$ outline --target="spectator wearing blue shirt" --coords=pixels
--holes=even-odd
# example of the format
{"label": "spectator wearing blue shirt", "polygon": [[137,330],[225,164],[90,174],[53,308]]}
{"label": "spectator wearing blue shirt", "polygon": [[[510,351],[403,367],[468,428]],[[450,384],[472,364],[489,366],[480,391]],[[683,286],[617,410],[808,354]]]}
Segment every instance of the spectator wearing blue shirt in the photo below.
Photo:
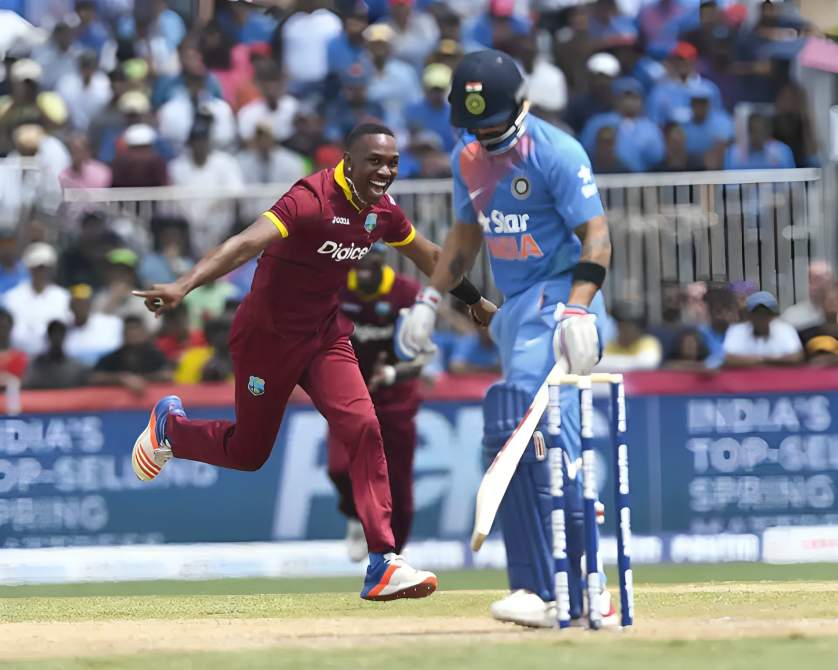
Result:
{"label": "spectator wearing blue shirt", "polygon": [[588,35],[595,49],[607,48],[611,40],[621,35],[636,32],[633,21],[630,17],[621,15],[615,0],[597,0],[588,7]]}
{"label": "spectator wearing blue shirt", "polygon": [[670,53],[665,62],[669,75],[655,86],[650,95],[647,104],[647,112],[651,120],[661,126],[670,120],[682,124],[687,123],[691,116],[691,89],[700,82],[707,87],[711,95],[711,102],[714,109],[721,107],[721,97],[717,86],[696,73],[697,50],[692,44],[680,41]]}
{"label": "spectator wearing blue shirt", "polygon": [[447,101],[447,96],[451,82],[452,70],[447,66],[440,63],[432,63],[425,68],[422,79],[425,95],[422,100],[407,107],[405,111],[405,118],[407,127],[411,132],[430,131],[438,137],[444,151],[449,152],[454,148],[455,140],[449,120],[450,106]]}
{"label": "spectator wearing blue shirt", "polygon": [[250,4],[246,2],[232,2],[228,4],[227,13],[219,13],[218,19],[227,34],[238,44],[250,44],[258,42],[270,42],[277,27],[277,23],[271,16]]}
{"label": "spectator wearing blue shirt", "polygon": [[531,28],[529,20],[515,13],[515,0],[490,0],[488,9],[477,17],[467,28],[465,32],[465,41],[481,48],[509,49],[513,45],[515,38],[528,34]]}
{"label": "spectator wearing blue shirt", "polygon": [[363,33],[371,59],[370,79],[368,86],[368,96],[370,101],[379,105],[384,109],[384,121],[395,130],[404,128],[404,115],[406,106],[422,100],[422,88],[415,69],[405,62],[394,57],[394,42],[397,36],[389,25],[380,23],[368,26]]}
{"label": "spectator wearing blue shirt", "polygon": [[734,136],[734,124],[732,118],[723,109],[713,108],[712,103],[713,90],[707,81],[702,80],[694,83],[690,88],[691,118],[688,122],[683,124],[684,132],[686,136],[686,149],[689,154],[705,157],[708,169],[721,169],[725,149]]}
{"label": "spectator wearing blue shirt", "polygon": [[327,65],[329,74],[337,77],[340,71],[367,58],[363,33],[369,24],[367,7],[364,2],[358,1],[350,4],[340,15],[343,27],[342,31],[327,44]]}
{"label": "spectator wearing blue shirt", "polygon": [[152,24],[148,34],[153,37],[162,37],[171,50],[176,50],[183,40],[186,34],[186,28],[183,20],[179,14],[168,7],[165,0],[150,0],[146,3],[136,3],[135,15],[124,15],[117,21],[117,34],[122,38],[130,40],[136,39],[136,19],[146,20]]}
{"label": "spectator wearing blue shirt", "polygon": [[29,279],[29,272],[18,254],[16,233],[14,228],[0,228],[0,295],[13,288],[23,281]]}
{"label": "spectator wearing blue shirt", "polygon": [[724,361],[724,341],[728,328],[740,320],[740,311],[736,297],[729,288],[708,289],[704,297],[708,312],[709,323],[697,325],[698,330],[708,351],[708,357],[703,361],[707,368],[720,368]]}
{"label": "spectator wearing blue shirt", "polygon": [[92,0],[76,0],[75,10],[80,24],[76,28],[76,38],[75,43],[84,49],[94,50],[98,56],[110,38],[109,32],[103,23],[98,19],[96,5]]}
{"label": "spectator wearing blue shirt", "polygon": [[604,125],[598,129],[595,139],[595,146],[594,151],[591,155],[591,160],[593,169],[596,174],[617,174],[626,173],[630,171],[628,167],[616,156],[616,143],[617,125]]}
{"label": "spectator wearing blue shirt", "polygon": [[670,50],[677,41],[679,33],[686,27],[690,18],[694,18],[695,10],[698,5],[698,0],[659,0],[644,7],[638,15],[637,22],[643,42],[649,47]]}
{"label": "spectator wearing blue shirt", "polygon": [[748,138],[747,145],[735,144],[730,146],[725,154],[724,169],[772,169],[795,168],[794,154],[787,145],[771,138],[769,119],[761,113],[753,113],[748,120]]}
{"label": "spectator wearing blue shirt", "polygon": [[631,171],[638,172],[648,171],[660,162],[664,155],[664,141],[660,129],[643,114],[642,85],[637,80],[630,78],[616,79],[613,85],[615,101],[617,111],[594,116],[585,127],[581,136],[581,142],[590,155],[594,153],[597,133],[602,126],[613,125],[616,129],[616,155]]}
{"label": "spectator wearing blue shirt", "polygon": [[384,108],[379,104],[371,101],[368,96],[368,88],[370,81],[369,71],[357,62],[341,73],[341,89],[338,98],[327,108],[324,135],[330,142],[342,143],[350,131],[357,125],[364,122],[374,120],[382,121],[384,117]]}
{"label": "spectator wearing blue shirt", "polygon": [[451,354],[449,366],[449,372],[453,374],[462,374],[486,372],[491,373],[500,373],[500,356],[497,348],[491,339],[486,329],[482,329],[477,333],[461,336],[457,341]]}

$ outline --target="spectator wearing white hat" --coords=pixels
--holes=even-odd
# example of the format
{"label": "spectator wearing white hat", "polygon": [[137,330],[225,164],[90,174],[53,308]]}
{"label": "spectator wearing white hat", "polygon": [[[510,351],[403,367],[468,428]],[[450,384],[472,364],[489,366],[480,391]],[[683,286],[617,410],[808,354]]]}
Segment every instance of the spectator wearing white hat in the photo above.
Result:
{"label": "spectator wearing white hat", "polygon": [[12,342],[15,347],[26,352],[30,357],[44,350],[46,329],[50,321],[57,320],[66,322],[70,316],[70,295],[67,290],[53,283],[54,273],[57,261],[57,255],[54,247],[42,242],[36,242],[29,245],[24,251],[22,258],[24,264],[30,272],[30,279],[22,282],[3,296],[3,305],[10,313],[14,320],[12,335]]}
{"label": "spectator wearing white hat", "polygon": [[603,114],[614,110],[614,99],[612,91],[613,83],[620,73],[620,63],[613,55],[604,52],[595,54],[587,60],[588,78],[588,90],[584,92],[571,97],[564,116],[565,121],[578,135],[589,119],[598,114]]}
{"label": "spectator wearing white hat", "polygon": [[168,175],[165,158],[153,147],[158,135],[152,126],[145,124],[135,124],[126,129],[123,138],[126,146],[125,150],[118,153],[112,164],[112,186],[117,187],[161,186],[168,184]]}
{"label": "spectator wearing white hat", "polygon": [[[14,150],[8,154],[8,159],[28,159],[34,161],[37,169],[22,170],[19,174],[13,174],[12,183],[0,186],[0,219],[7,223],[16,224],[30,212],[35,211],[52,215],[57,212],[62,200],[62,194],[58,176],[70,163],[68,151],[61,141],[45,132],[41,126],[36,124],[22,124],[15,129],[13,135]],[[18,207],[18,212],[10,218],[9,213]],[[3,171],[7,176],[9,171]]]}

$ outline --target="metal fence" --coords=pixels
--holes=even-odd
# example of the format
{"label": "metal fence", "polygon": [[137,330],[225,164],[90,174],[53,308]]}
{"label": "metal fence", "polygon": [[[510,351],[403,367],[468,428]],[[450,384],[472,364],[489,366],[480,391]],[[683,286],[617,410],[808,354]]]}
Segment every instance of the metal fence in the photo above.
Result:
{"label": "metal fence", "polygon": [[[748,280],[776,294],[783,308],[807,296],[807,267],[813,259],[836,260],[836,240],[833,225],[825,219],[820,169],[761,171],[738,171],[600,176],[597,180],[612,230],[613,258],[606,288],[608,302],[628,300],[644,304],[652,321],[660,316],[661,286],[663,282],[724,281]],[[94,208],[147,221],[154,215],[180,215],[193,218],[200,213],[213,212],[220,228],[212,233],[200,233],[199,248],[228,233],[236,221],[248,222],[273,203],[289,184],[248,186],[243,192],[170,187],[139,189],[65,190],[65,201],[71,209]],[[416,180],[396,183],[391,192],[419,230],[431,239],[441,243],[452,221],[451,180]],[[496,295],[485,253],[481,253],[471,276],[489,295]],[[403,258],[394,256],[393,262],[398,268],[414,274]]]}

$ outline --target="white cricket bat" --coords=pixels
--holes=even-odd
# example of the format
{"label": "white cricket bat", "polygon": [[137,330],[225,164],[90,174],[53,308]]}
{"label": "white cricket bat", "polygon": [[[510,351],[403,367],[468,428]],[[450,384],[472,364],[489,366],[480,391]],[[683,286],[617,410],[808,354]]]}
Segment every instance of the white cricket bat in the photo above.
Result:
{"label": "white cricket bat", "polygon": [[519,462],[548,404],[548,383],[554,378],[567,374],[568,366],[563,356],[554,366],[538,390],[530,406],[516,428],[496,456],[484,475],[479,488],[476,499],[475,520],[471,543],[472,551],[478,551],[489,533],[501,502]]}

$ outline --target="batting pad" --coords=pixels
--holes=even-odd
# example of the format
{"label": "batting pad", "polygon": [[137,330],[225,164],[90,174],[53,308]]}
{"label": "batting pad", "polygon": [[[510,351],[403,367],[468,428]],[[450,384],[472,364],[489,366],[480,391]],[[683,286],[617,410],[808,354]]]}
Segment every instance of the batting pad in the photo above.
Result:
{"label": "batting pad", "polygon": [[[546,601],[555,601],[552,549],[550,477],[549,467],[543,453],[537,456],[534,443],[531,439],[512,478],[500,506],[498,514],[506,550],[509,582],[512,590],[525,589],[534,593]],[[484,421],[483,455],[484,467],[488,467],[528,409],[532,394],[516,386],[497,382],[488,391],[483,403]]]}

